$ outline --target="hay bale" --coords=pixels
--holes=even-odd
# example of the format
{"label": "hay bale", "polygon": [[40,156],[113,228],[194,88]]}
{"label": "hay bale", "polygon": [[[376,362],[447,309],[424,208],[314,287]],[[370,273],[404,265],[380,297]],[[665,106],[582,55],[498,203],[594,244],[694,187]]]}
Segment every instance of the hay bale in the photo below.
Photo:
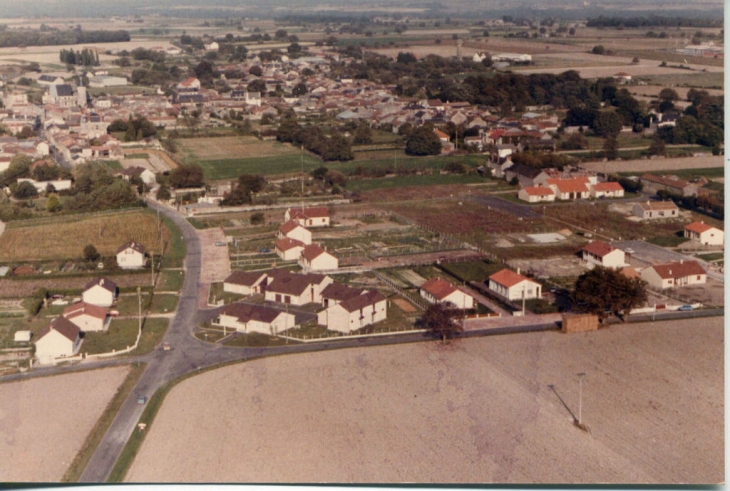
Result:
{"label": "hay bale", "polygon": [[562,332],[572,333],[575,332],[579,332],[594,331],[598,329],[598,316],[591,314],[564,314],[562,317]]}

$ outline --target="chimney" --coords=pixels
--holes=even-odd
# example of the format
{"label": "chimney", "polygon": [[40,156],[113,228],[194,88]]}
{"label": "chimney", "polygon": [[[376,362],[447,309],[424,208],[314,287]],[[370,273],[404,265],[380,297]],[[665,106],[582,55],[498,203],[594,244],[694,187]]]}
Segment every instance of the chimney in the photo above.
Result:
{"label": "chimney", "polygon": [[683,259],[680,259],[680,264],[683,264]]}
{"label": "chimney", "polygon": [[517,270],[517,274],[520,274],[521,272],[521,270],[518,266]]}

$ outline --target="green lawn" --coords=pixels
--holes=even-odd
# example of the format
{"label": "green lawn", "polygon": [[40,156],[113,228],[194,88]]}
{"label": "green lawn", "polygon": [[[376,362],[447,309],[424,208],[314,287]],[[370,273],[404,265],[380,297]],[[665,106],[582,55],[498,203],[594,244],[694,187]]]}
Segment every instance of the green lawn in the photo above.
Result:
{"label": "green lawn", "polygon": [[165,226],[167,227],[170,234],[170,241],[166,246],[163,263],[163,268],[178,268],[182,267],[184,258],[186,254],[186,246],[180,229],[169,219],[161,215],[161,218]]}
{"label": "green lawn", "polygon": [[647,242],[663,247],[676,247],[683,243],[687,241],[688,239],[681,236],[677,236],[677,234],[669,236],[661,236],[651,237],[647,239]]}
{"label": "green lawn", "polygon": [[174,312],[177,306],[179,298],[177,295],[169,294],[158,294],[154,295],[150,309],[151,312],[156,313],[170,313]]}
{"label": "green lawn", "polygon": [[709,262],[721,260],[724,258],[724,253],[720,252],[721,253],[713,253],[697,255],[696,257]]}
{"label": "green lawn", "polygon": [[376,189],[384,189],[388,188],[395,189],[408,186],[424,186],[454,184],[480,183],[485,181],[485,178],[475,174],[446,174],[442,175],[437,173],[430,175],[418,175],[388,178],[364,180],[352,180],[347,182],[347,190],[366,191]]}
{"label": "green lawn", "polygon": [[[202,160],[198,162],[203,169],[205,178],[209,180],[235,179],[240,175],[246,173],[250,174],[269,175],[298,172],[302,169],[302,156],[298,154],[266,157],[256,157],[240,159]],[[303,161],[304,170],[308,172],[322,165],[321,160],[309,154],[304,154]]]}
{"label": "green lawn", "polygon": [[151,352],[161,341],[169,324],[169,320],[165,318],[149,318],[144,321],[143,329],[139,344],[133,354],[145,354]]}
{"label": "green lawn", "polygon": [[470,261],[454,263],[441,264],[441,268],[455,277],[460,278],[466,281],[485,281],[488,277],[497,272],[504,269],[505,265],[498,263],[489,263],[485,261],[475,261]]}
{"label": "green lawn", "polygon": [[165,270],[162,274],[158,282],[157,291],[177,291],[181,290],[183,283],[184,279],[184,275],[183,271],[175,270],[173,271],[169,270]]}
{"label": "green lawn", "polygon": [[107,353],[113,350],[121,350],[133,345],[136,339],[138,331],[138,320],[134,319],[113,319],[110,324],[109,329],[105,332],[87,332],[84,337],[80,352],[91,354]]}

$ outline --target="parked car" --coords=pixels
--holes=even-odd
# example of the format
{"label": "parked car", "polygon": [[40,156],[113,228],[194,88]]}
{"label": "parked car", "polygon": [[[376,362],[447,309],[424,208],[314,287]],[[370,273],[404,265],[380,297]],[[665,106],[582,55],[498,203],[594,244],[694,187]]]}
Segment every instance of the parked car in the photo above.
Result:
{"label": "parked car", "polygon": [[271,251],[271,249],[267,248],[261,248],[260,251],[260,253],[270,253]]}
{"label": "parked car", "polygon": [[140,405],[144,405],[147,401],[147,397],[145,396],[139,396],[137,402]]}
{"label": "parked car", "polygon": [[164,351],[168,351],[171,350],[171,345],[168,343],[163,343],[162,348]]}
{"label": "parked car", "polygon": [[695,308],[692,305],[686,304],[681,306],[677,309],[680,311],[691,311]]}

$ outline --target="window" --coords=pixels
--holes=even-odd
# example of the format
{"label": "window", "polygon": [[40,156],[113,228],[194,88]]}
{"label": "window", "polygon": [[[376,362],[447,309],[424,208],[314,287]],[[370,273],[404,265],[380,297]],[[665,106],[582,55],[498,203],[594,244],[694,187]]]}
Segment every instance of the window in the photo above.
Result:
{"label": "window", "polygon": [[698,274],[696,279],[699,280],[701,279],[701,276],[699,275]]}

